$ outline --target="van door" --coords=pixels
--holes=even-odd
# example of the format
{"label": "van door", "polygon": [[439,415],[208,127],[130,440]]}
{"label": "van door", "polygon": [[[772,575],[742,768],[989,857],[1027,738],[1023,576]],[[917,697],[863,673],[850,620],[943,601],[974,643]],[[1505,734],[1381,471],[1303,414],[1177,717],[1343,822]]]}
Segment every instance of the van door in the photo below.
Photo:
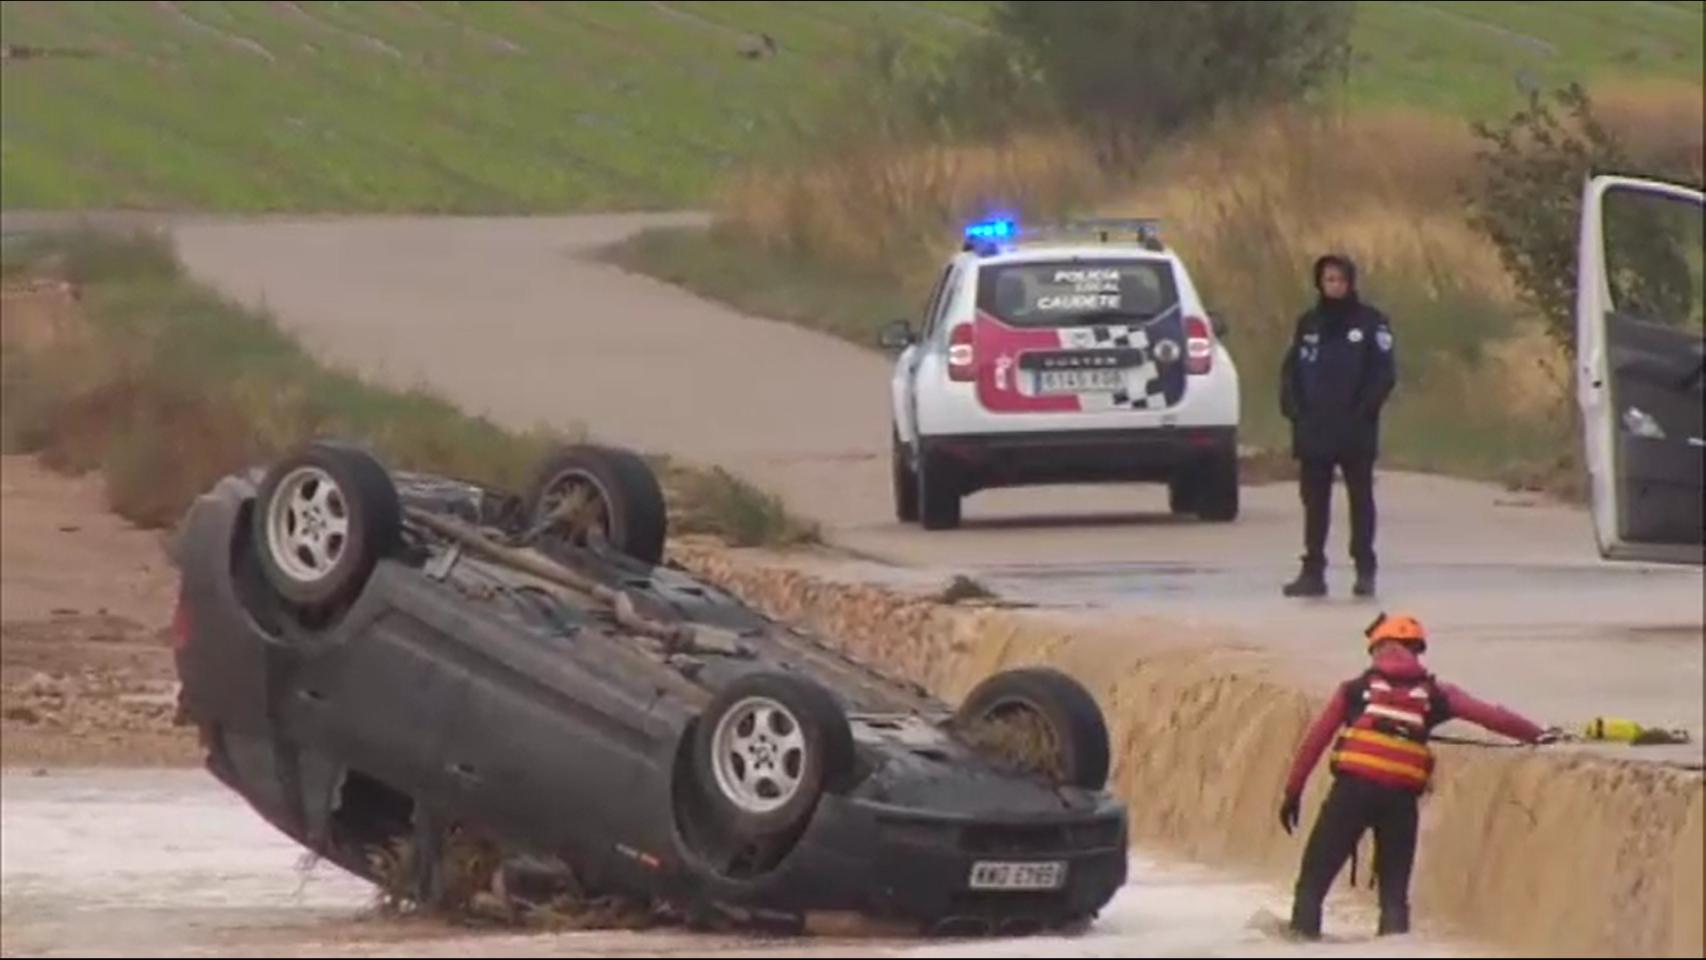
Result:
{"label": "van door", "polygon": [[1703,377],[1706,367],[1702,298],[1703,202],[1700,190],[1650,180],[1606,176],[1590,178],[1585,188],[1579,233],[1576,321],[1578,340],[1577,386],[1591,486],[1593,521],[1600,552],[1605,558],[1700,564],[1706,557],[1706,528],[1702,516],[1706,443],[1703,439]]}

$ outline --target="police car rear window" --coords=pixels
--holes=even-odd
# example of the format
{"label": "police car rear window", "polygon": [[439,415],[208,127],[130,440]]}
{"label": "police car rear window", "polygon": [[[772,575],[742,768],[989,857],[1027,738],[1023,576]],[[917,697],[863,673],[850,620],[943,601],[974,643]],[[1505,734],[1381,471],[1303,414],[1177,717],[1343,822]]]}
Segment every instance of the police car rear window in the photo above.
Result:
{"label": "police car rear window", "polygon": [[1132,260],[1128,261],[1100,260],[985,264],[979,270],[977,308],[1011,325],[1022,327],[1055,327],[1099,323],[1142,323],[1170,313],[1178,304],[1177,291],[1170,265],[1163,261]]}

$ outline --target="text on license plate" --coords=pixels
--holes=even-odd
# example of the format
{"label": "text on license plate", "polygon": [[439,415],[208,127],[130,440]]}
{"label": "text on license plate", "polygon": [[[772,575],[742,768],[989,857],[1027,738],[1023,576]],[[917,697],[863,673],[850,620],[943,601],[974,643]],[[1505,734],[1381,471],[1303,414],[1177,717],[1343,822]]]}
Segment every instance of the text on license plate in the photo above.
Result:
{"label": "text on license plate", "polygon": [[971,889],[986,890],[1052,890],[1063,886],[1067,865],[1063,861],[1040,862],[1004,862],[978,861],[972,866],[969,883]]}
{"label": "text on license plate", "polygon": [[1116,369],[1089,369],[1085,370],[1047,370],[1039,372],[1039,392],[1047,393],[1092,392],[1114,392],[1124,387],[1123,371]]}

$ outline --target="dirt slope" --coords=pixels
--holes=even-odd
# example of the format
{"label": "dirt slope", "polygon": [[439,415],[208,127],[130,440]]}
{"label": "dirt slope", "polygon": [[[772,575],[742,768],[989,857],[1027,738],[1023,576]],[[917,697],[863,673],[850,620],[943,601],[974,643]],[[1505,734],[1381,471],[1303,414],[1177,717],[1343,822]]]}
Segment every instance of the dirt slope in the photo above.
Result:
{"label": "dirt slope", "polygon": [[196,763],[194,734],[171,725],[176,683],[170,656],[168,632],[177,583],[157,534],[138,530],[105,510],[99,477],[69,478],[50,473],[29,457],[0,457],[0,766],[116,764],[131,765]]}

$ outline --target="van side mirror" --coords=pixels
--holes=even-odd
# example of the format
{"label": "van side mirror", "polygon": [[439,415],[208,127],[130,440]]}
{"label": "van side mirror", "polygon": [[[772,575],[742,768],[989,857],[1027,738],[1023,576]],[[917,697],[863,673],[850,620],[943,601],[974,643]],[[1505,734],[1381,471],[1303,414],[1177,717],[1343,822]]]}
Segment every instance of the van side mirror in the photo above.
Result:
{"label": "van side mirror", "polygon": [[879,344],[884,348],[897,351],[906,349],[917,341],[908,321],[904,320],[897,320],[892,322],[883,329],[879,338]]}

